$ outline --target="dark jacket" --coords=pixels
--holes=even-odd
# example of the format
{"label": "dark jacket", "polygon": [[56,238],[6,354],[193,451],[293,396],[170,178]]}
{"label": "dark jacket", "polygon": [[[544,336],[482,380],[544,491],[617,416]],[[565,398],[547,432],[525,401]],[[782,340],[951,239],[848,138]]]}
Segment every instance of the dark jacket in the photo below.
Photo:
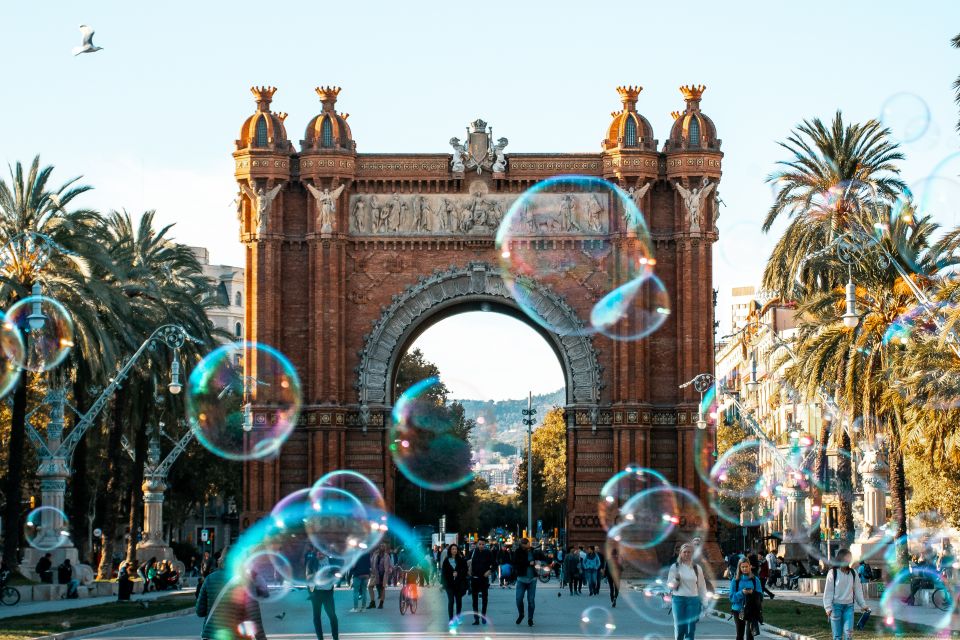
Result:
{"label": "dark jacket", "polygon": [[494,565],[493,554],[489,549],[480,550],[475,548],[471,557],[471,575],[478,579],[483,578],[485,573],[492,570]]}
{"label": "dark jacket", "polygon": [[210,574],[203,582],[196,604],[196,612],[198,616],[205,618],[201,635],[204,640],[230,640],[250,637],[240,633],[241,623],[253,628],[255,640],[266,640],[258,601],[248,592],[246,586],[242,584],[227,585],[229,580],[228,571],[218,570]]}
{"label": "dark jacket", "polygon": [[468,568],[465,560],[461,554],[455,559],[457,577],[453,578],[454,568],[450,562],[451,558],[445,558],[441,569],[442,583],[446,590],[462,594],[466,592],[467,584],[467,574]]}
{"label": "dark jacket", "polygon": [[352,572],[354,576],[368,577],[371,573],[371,561],[369,552],[361,555],[353,567]]}
{"label": "dark jacket", "polygon": [[567,579],[578,577],[582,573],[581,558],[577,552],[572,552],[565,555],[563,562],[563,569]]}
{"label": "dark jacket", "polygon": [[536,562],[543,562],[545,557],[541,550],[535,549],[523,550],[519,545],[513,553],[512,564],[515,570],[517,578],[537,577],[536,571],[530,565],[529,553],[533,553],[533,560]]}

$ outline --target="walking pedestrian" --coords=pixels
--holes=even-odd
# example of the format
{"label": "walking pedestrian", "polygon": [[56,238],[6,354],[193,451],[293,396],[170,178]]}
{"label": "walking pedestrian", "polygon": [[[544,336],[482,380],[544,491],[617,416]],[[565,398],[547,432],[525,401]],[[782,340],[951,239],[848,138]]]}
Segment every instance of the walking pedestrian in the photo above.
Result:
{"label": "walking pedestrian", "polygon": [[255,582],[250,585],[232,579],[225,568],[228,554],[225,548],[221,553],[217,569],[208,575],[204,581],[196,601],[195,610],[198,616],[204,619],[201,635],[202,640],[219,640],[225,636],[233,638],[237,636],[257,640],[266,640],[259,603],[256,597],[268,597],[268,591],[265,584]]}
{"label": "walking pedestrian", "polygon": [[[391,560],[386,543],[381,543],[378,548],[375,554],[371,559],[371,573],[368,586],[368,590],[370,601],[368,608],[372,609],[376,607],[382,609],[384,602],[386,581],[392,570],[392,565]],[[376,604],[374,596],[375,590],[379,600],[379,605]]]}
{"label": "walking pedestrian", "polygon": [[354,612],[361,612],[365,610],[367,605],[367,589],[371,571],[371,559],[369,553],[365,553],[359,557],[352,570],[353,576],[352,590],[353,592],[353,608],[349,611]]}
{"label": "walking pedestrian", "polygon": [[606,576],[609,586],[611,606],[615,609],[620,590],[620,579],[622,568],[622,564],[618,549],[615,545],[610,552],[610,556],[606,563]]}
{"label": "walking pedestrian", "polygon": [[581,563],[579,554],[575,550],[573,546],[570,546],[563,562],[563,571],[570,595],[575,595],[581,569]]}
{"label": "walking pedestrian", "polygon": [[583,563],[583,571],[588,590],[588,595],[592,596],[599,593],[599,582],[598,577],[600,566],[600,559],[595,550],[595,546],[590,546]]}
{"label": "walking pedestrian", "polygon": [[848,549],[840,549],[835,557],[837,565],[829,570],[825,579],[823,598],[823,604],[826,615],[830,621],[834,640],[850,640],[853,634],[854,616],[854,608],[856,604],[865,612],[871,611],[866,605],[863,593],[863,586],[850,566],[852,554]]}
{"label": "walking pedestrian", "polygon": [[485,540],[480,539],[471,556],[469,569],[471,578],[472,608],[474,612],[474,625],[480,624],[481,620],[477,613],[483,614],[482,623],[487,624],[486,613],[487,615],[490,580],[494,565],[494,559],[491,550],[487,549]]}
{"label": "walking pedestrian", "polygon": [[451,622],[454,617],[454,611],[458,617],[462,610],[462,600],[467,587],[468,569],[466,561],[459,551],[458,545],[454,543],[448,547],[446,556],[443,561],[441,572],[443,587],[447,594],[448,610],[448,617]]}
{"label": "walking pedestrian", "polygon": [[323,640],[322,617],[320,612],[325,611],[329,620],[333,640],[339,640],[338,625],[338,620],[335,609],[334,594],[334,587],[337,577],[330,571],[331,565],[329,558],[320,550],[313,550],[308,552],[305,564],[305,576],[308,587],[312,611],[314,627],[318,640]]}
{"label": "walking pedestrian", "polygon": [[707,592],[706,583],[702,568],[693,559],[695,547],[691,544],[683,544],[679,549],[677,561],[669,568],[667,585],[672,595],[672,610],[674,622],[674,640],[694,640],[697,622],[701,619],[706,606]]}
{"label": "walking pedestrian", "polygon": [[500,582],[500,588],[507,588],[512,577],[513,569],[511,562],[512,562],[512,555],[505,545],[502,545],[500,550],[498,559]]}
{"label": "walking pedestrian", "polygon": [[522,538],[518,547],[514,554],[513,565],[517,573],[517,579],[516,602],[518,613],[516,624],[520,624],[524,618],[524,597],[526,594],[527,604],[526,618],[530,627],[534,626],[534,616],[537,579],[537,563],[544,561],[542,552],[531,548],[528,538]]}
{"label": "walking pedestrian", "polygon": [[731,607],[736,627],[736,640],[752,640],[759,635],[759,625],[762,621],[762,585],[758,577],[754,574],[752,565],[748,557],[741,557],[735,577],[731,581],[729,590],[731,602]]}

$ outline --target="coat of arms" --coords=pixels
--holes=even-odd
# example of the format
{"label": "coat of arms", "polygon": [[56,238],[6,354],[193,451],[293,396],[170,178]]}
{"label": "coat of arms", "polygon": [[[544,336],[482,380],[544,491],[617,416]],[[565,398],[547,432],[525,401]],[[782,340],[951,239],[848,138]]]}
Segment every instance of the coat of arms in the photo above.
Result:
{"label": "coat of arms", "polygon": [[461,143],[459,138],[451,138],[450,143],[454,150],[450,169],[454,172],[476,169],[479,175],[484,169],[497,173],[503,173],[506,168],[506,160],[503,149],[507,146],[508,142],[507,138],[500,138],[496,144],[492,144],[492,128],[487,126],[486,122],[481,119],[477,119],[467,127],[467,138],[466,143]]}

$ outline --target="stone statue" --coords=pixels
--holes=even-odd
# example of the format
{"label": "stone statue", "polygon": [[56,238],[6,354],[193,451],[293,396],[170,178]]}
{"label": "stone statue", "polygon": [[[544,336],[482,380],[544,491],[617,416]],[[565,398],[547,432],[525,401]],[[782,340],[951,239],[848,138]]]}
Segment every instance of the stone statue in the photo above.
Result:
{"label": "stone statue", "polygon": [[376,195],[372,195],[369,202],[371,229],[374,232],[382,232],[384,229],[384,220],[382,214],[382,209]]}
{"label": "stone statue", "polygon": [[242,222],[242,217],[243,213],[242,206],[242,191],[239,191],[236,198],[232,202],[231,204],[235,205],[237,214],[237,219]]}
{"label": "stone statue", "polygon": [[450,206],[449,199],[445,198],[444,197],[436,212],[437,222],[436,229],[441,232],[447,232],[450,228]]}
{"label": "stone statue", "polygon": [[704,177],[699,188],[686,189],[679,181],[674,184],[681,195],[688,215],[687,220],[688,228],[691,233],[700,233],[700,211],[705,199],[712,191],[716,187],[716,183],[710,182],[708,178]]}
{"label": "stone statue", "polygon": [[587,199],[588,225],[591,231],[596,232],[603,232],[603,222],[602,215],[604,208],[600,202],[598,194],[588,194],[585,196]]}
{"label": "stone statue", "polygon": [[574,201],[571,195],[566,194],[562,197],[560,206],[561,230],[566,231],[580,231],[580,228],[575,219]]}
{"label": "stone statue", "polygon": [[400,228],[403,203],[398,195],[395,191],[388,206],[387,223],[388,231],[397,232]]}
{"label": "stone statue", "polygon": [[363,233],[365,230],[365,203],[363,198],[357,198],[353,211],[353,217],[354,227],[357,232]]}
{"label": "stone statue", "polygon": [[254,206],[254,219],[258,234],[265,233],[267,226],[272,203],[283,186],[279,184],[272,189],[268,191],[261,187],[255,191],[250,186],[242,185],[243,193],[247,195],[250,199]]}
{"label": "stone statue", "polygon": [[450,144],[453,149],[453,156],[451,162],[451,171],[461,173],[465,171],[464,156],[468,153],[466,144],[461,144],[459,138],[454,137],[450,139]]}
{"label": "stone statue", "polygon": [[306,182],[306,187],[316,199],[318,208],[317,225],[322,233],[329,233],[333,231],[334,227],[334,216],[336,209],[336,200],[343,191],[346,185],[341,185],[332,192],[327,188],[321,190]]}
{"label": "stone statue", "polygon": [[501,137],[494,146],[493,151],[495,158],[491,171],[495,173],[501,173],[505,171],[506,167],[506,160],[504,152],[505,147],[508,145],[508,139]]}
{"label": "stone statue", "polygon": [[419,232],[427,232],[431,230],[432,212],[429,204],[425,196],[421,195],[414,196],[412,204],[413,214],[413,230]]}
{"label": "stone statue", "polygon": [[637,209],[642,212],[642,208],[641,203],[643,198],[652,186],[653,182],[651,181],[644,185],[638,189],[635,187],[630,187],[629,194]]}

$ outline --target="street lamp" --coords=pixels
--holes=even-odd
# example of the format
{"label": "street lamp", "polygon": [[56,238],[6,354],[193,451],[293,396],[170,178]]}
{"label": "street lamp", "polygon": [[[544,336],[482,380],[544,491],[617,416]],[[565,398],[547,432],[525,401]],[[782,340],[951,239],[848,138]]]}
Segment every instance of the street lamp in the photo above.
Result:
{"label": "street lamp", "polygon": [[182,385],[180,381],[180,372],[179,349],[174,349],[174,354],[171,366],[171,377],[170,382],[168,385],[168,389],[171,395],[178,395],[182,389]]}
{"label": "street lamp", "polygon": [[856,311],[856,288],[852,280],[852,268],[846,287],[846,311],[842,318],[844,326],[848,328],[853,329],[858,326],[860,319]]}
{"label": "street lamp", "polygon": [[31,305],[31,314],[27,317],[29,328],[34,331],[40,331],[44,326],[46,318],[42,311],[41,302],[42,289],[39,282],[34,282],[31,291],[34,301]]}
{"label": "street lamp", "polygon": [[746,387],[749,393],[753,393],[757,390],[759,386],[759,382],[757,378],[757,366],[756,357],[751,358],[751,363],[750,376],[746,383]]}
{"label": "street lamp", "polygon": [[536,410],[532,408],[532,390],[528,394],[528,405],[527,409],[521,411],[523,416],[522,422],[527,428],[528,439],[527,458],[527,483],[528,487],[527,506],[527,516],[528,524],[527,531],[531,539],[533,530],[532,525],[532,427],[535,423],[535,418]]}
{"label": "street lamp", "polygon": [[695,424],[699,430],[707,430],[708,424],[703,411],[703,394],[713,386],[715,379],[713,375],[709,373],[703,373],[698,375],[678,387],[681,389],[691,385],[700,393],[700,401],[698,405],[698,418]]}

